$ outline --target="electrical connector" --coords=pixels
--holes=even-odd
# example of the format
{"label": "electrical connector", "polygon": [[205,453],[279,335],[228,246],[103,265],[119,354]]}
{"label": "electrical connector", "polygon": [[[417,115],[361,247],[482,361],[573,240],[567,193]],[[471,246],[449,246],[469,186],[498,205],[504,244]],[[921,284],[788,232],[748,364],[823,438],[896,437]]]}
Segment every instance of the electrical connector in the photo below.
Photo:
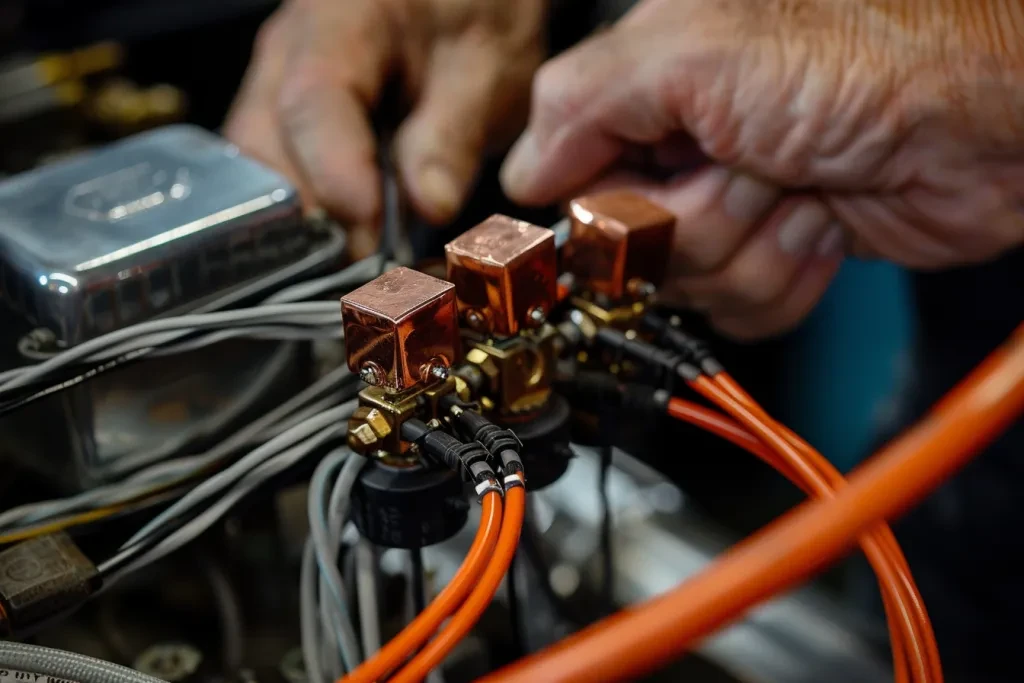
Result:
{"label": "electrical connector", "polygon": [[662,389],[643,384],[623,382],[610,373],[597,371],[585,371],[577,374],[567,381],[558,385],[558,390],[578,409],[597,413],[612,412],[643,416],[664,414],[667,408],[670,393]]}
{"label": "electrical connector", "polygon": [[450,418],[456,429],[469,440],[481,443],[490,454],[501,461],[503,470],[506,475],[523,471],[523,464],[521,458],[522,444],[514,432],[496,425],[486,417],[472,410],[460,402],[456,396],[442,398],[441,407]]}
{"label": "electrical connector", "polygon": [[495,479],[495,472],[488,460],[490,455],[483,445],[476,442],[464,443],[455,437],[439,429],[434,429],[417,419],[409,419],[402,424],[401,433],[404,440],[417,444],[427,458],[444,465],[475,484]]}
{"label": "electrical connector", "polygon": [[0,553],[0,636],[27,634],[50,619],[80,605],[101,586],[101,578],[95,566],[66,533],[59,532],[33,538],[20,543]]}
{"label": "electrical connector", "polygon": [[702,375],[701,370],[687,361],[684,357],[672,351],[661,348],[616,329],[608,327],[602,327],[596,331],[594,341],[612,350],[624,354],[639,362],[663,373],[666,378],[671,380],[678,376],[687,381],[694,381]]}
{"label": "electrical connector", "polygon": [[685,362],[701,369],[704,374],[712,376],[722,371],[722,366],[714,357],[710,349],[705,341],[689,334],[683,330],[672,325],[668,320],[652,313],[646,313],[642,320],[643,326],[655,334],[658,341],[669,346],[681,356]]}

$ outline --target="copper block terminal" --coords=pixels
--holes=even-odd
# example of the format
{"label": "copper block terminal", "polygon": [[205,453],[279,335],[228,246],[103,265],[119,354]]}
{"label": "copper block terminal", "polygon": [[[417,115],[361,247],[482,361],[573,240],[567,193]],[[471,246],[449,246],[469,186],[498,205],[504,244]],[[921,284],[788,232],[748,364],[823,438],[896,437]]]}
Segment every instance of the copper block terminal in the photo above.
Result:
{"label": "copper block terminal", "polygon": [[606,296],[613,300],[643,297],[664,280],[671,250],[676,219],[671,213],[643,197],[627,191],[610,191],[575,199],[570,204],[571,234],[563,253],[565,269],[575,276],[577,284],[582,290]]}
{"label": "copper block terminal", "polygon": [[505,337],[542,326],[556,303],[557,261],[554,233],[550,230],[501,215],[494,215],[446,245],[448,279],[454,283],[460,313],[467,327],[481,333]]}
{"label": "copper block terminal", "polygon": [[386,273],[343,297],[341,301],[348,367],[368,383],[392,391],[404,390],[422,382],[442,380],[447,377],[447,369],[457,360],[460,342],[454,288],[452,284],[417,271],[400,267]]}

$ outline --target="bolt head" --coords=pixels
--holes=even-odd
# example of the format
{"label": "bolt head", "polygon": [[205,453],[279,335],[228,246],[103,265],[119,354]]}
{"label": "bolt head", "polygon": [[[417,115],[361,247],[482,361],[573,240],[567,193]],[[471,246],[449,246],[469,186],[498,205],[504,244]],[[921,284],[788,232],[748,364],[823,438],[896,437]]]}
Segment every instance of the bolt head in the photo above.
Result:
{"label": "bolt head", "polygon": [[450,372],[449,368],[443,359],[435,358],[429,362],[424,364],[420,369],[421,380],[425,382],[444,381],[448,379]]}
{"label": "bolt head", "polygon": [[384,382],[385,374],[381,367],[371,361],[367,361],[360,367],[359,376],[362,381],[373,386],[379,386]]}
{"label": "bolt head", "polygon": [[528,317],[531,324],[535,326],[541,326],[546,320],[546,314],[543,307],[537,306],[529,309]]}
{"label": "bolt head", "polygon": [[466,313],[465,318],[466,323],[471,329],[478,330],[483,330],[486,326],[486,320],[480,312],[474,309],[471,309]]}
{"label": "bolt head", "polygon": [[365,423],[369,426],[378,437],[383,439],[391,433],[391,426],[384,414],[375,407],[367,412],[364,418]]}

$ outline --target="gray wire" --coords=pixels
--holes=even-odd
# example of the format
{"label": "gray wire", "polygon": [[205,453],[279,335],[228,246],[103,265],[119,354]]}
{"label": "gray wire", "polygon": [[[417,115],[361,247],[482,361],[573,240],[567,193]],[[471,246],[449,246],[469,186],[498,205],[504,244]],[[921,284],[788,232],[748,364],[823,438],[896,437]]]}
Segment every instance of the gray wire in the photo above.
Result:
{"label": "gray wire", "polygon": [[[241,338],[272,340],[299,340],[341,337],[341,327],[336,324],[337,319],[333,314],[329,316],[310,316],[309,321],[314,324],[266,325],[239,325],[208,333],[190,340],[174,343],[167,342],[181,335],[177,332],[143,336],[132,340],[102,352],[88,359],[89,363],[111,360],[149,348],[154,349],[147,354],[147,358],[158,358],[190,352],[232,339]],[[320,321],[327,324],[315,324]]]}
{"label": "gray wire", "polygon": [[273,438],[316,415],[323,412],[339,403],[339,398],[335,396],[328,396],[291,415],[277,424],[273,425],[250,441],[246,446],[256,446]]}
{"label": "gray wire", "polygon": [[171,534],[158,545],[130,564],[115,573],[105,581],[103,591],[125,576],[153,563],[185,546],[215,524],[239,501],[269,479],[283,471],[327,443],[343,434],[345,430],[345,425],[336,425],[325,429],[302,442],[293,446],[262,463],[244,476],[234,487],[192,520]]}
{"label": "gray wire", "polygon": [[249,326],[228,329],[207,334],[193,340],[161,347],[152,352],[148,357],[155,358],[171,356],[190,352],[232,339],[241,338],[270,341],[293,341],[338,340],[343,338],[342,327],[335,325],[319,327]]}
{"label": "gray wire", "polygon": [[[310,528],[320,573],[320,601],[332,626],[336,626],[340,650],[347,670],[351,671],[361,661],[358,644],[349,614],[347,597],[337,560],[338,543],[331,540],[325,500],[328,483],[336,470],[342,468],[335,481],[331,497],[337,504],[346,507],[342,511],[346,516],[350,492],[360,469],[365,461],[349,457],[352,451],[340,450],[325,457],[313,474],[308,501],[308,512]],[[340,491],[336,497],[334,491]],[[338,536],[340,540],[340,526]]]}
{"label": "gray wire", "polygon": [[[332,488],[327,507],[327,539],[330,545],[326,549],[326,555],[333,560],[333,568],[337,569],[342,537],[344,526],[348,518],[351,500],[351,494],[359,473],[365,464],[364,459],[352,457],[350,453]],[[331,589],[325,574],[321,570],[319,586],[325,629],[328,624],[334,626],[333,632],[339,633],[339,626],[343,625],[352,633],[352,644],[358,657],[360,653],[359,644],[355,637],[355,630],[348,608],[348,600],[347,587],[339,571],[336,578],[340,579],[342,603],[346,609],[336,610],[334,601],[323,599]]]}
{"label": "gray wire", "polygon": [[[239,309],[242,311],[257,311],[275,304],[295,303],[314,298],[329,291],[340,290],[368,281],[378,275],[381,268],[381,256],[375,255],[356,262],[338,272],[292,285],[281,290],[267,298],[261,305],[254,308]],[[225,299],[219,299],[199,309],[196,314],[185,316],[175,316],[130,326],[116,332],[120,341],[144,334],[147,325],[160,324],[159,330],[172,330],[171,334],[165,334],[162,343],[168,343],[194,331],[185,320],[200,315],[210,315],[210,309],[223,307],[231,303]],[[52,357],[43,363],[55,362],[45,373],[83,359],[90,359],[90,354],[77,355],[69,360],[66,355],[88,344],[90,348],[101,349],[121,342],[112,342],[104,335]],[[18,379],[26,383],[38,379],[41,365],[22,367],[0,372],[0,390],[15,388],[9,383]],[[299,264],[294,264],[298,271]],[[29,380],[23,379],[28,374]]]}
{"label": "gray wire", "polygon": [[63,367],[85,360],[103,351],[139,336],[174,331],[182,335],[189,333],[193,330],[226,327],[260,322],[301,323],[309,321],[310,316],[336,316],[340,324],[340,312],[335,302],[296,302],[287,304],[269,305],[212,313],[187,315],[145,322],[106,334],[78,345],[40,364],[26,368],[18,375],[7,380],[0,388],[0,393],[28,385]]}
{"label": "gray wire", "polygon": [[311,538],[307,538],[303,552],[300,573],[300,629],[303,658],[309,683],[326,683],[322,666],[320,622],[317,612],[316,586],[318,574],[313,543]]}
{"label": "gray wire", "polygon": [[355,401],[349,401],[342,405],[331,409],[296,426],[250,452],[224,470],[215,474],[198,485],[144,526],[122,545],[122,549],[133,545],[175,517],[221,492],[283,449],[290,447],[333,424],[344,423],[355,409]]}
{"label": "gray wire", "polygon": [[246,299],[257,296],[261,293],[279,286],[303,275],[329,266],[341,257],[347,244],[347,234],[342,230],[336,226],[326,229],[330,239],[314,251],[299,261],[283,267],[255,281],[228,292],[214,301],[197,308],[194,312],[201,313],[224,309]]}
{"label": "gray wire", "polygon": [[203,469],[247,446],[264,432],[326,394],[335,392],[354,378],[351,372],[343,366],[333,370],[302,391],[238,431],[205,453],[186,456],[156,464],[135,474],[123,481],[101,486],[68,498],[23,505],[0,514],[0,529],[10,531],[19,529],[8,529],[13,523],[32,524],[85,509],[115,505],[143,494],[161,484],[186,477]]}
{"label": "gray wire", "polygon": [[148,464],[165,460],[185,451],[193,444],[221,434],[248,412],[264,397],[269,393],[275,383],[279,381],[283,373],[294,360],[298,348],[293,342],[277,345],[272,355],[259,369],[257,375],[239,395],[235,396],[228,406],[207,416],[197,425],[163,442],[151,452],[127,454],[105,468],[105,476],[123,476]]}
{"label": "gray wire", "polygon": [[378,560],[376,550],[368,540],[361,538],[354,548],[356,571],[357,593],[359,608],[360,628],[365,657],[369,658],[375,655],[381,648],[381,633],[379,615],[377,574],[378,570]]}
{"label": "gray wire", "polygon": [[245,629],[241,606],[236,592],[221,566],[210,558],[204,558],[202,565],[216,605],[221,624],[224,673],[232,676],[241,670],[244,660],[244,649]]}
{"label": "gray wire", "polygon": [[374,255],[356,262],[336,273],[303,282],[281,290],[266,299],[264,304],[279,304],[312,299],[328,292],[343,289],[358,283],[366,282],[378,276],[381,266],[381,255]]}
{"label": "gray wire", "polygon": [[0,641],[0,669],[18,671],[36,675],[35,680],[44,677],[77,683],[164,683],[158,679],[118,665],[74,653],[32,645],[7,641]]}

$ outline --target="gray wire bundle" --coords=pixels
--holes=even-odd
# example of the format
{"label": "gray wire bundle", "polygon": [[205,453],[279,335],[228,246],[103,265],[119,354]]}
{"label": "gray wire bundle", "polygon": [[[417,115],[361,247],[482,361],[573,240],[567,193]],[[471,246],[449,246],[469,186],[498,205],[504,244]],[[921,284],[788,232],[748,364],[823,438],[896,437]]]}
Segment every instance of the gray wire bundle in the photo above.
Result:
{"label": "gray wire bundle", "polygon": [[216,500],[193,519],[163,539],[159,544],[106,579],[105,587],[115,583],[126,575],[136,571],[182,548],[214,525],[239,501],[250,494],[262,484],[328,443],[342,436],[347,429],[347,420],[356,407],[356,401],[349,401],[297,426],[251,452],[228,469],[209,478],[165,511],[163,520],[160,515],[121,546],[123,550],[145,539],[148,534],[156,532],[163,523],[180,514],[188,514],[196,508],[200,508],[211,499]]}
{"label": "gray wire bundle", "polygon": [[[239,336],[282,339],[341,338],[340,310],[335,302],[302,302],[332,291],[350,288],[376,277],[383,264],[382,256],[371,256],[334,273],[292,285],[273,294],[261,306],[224,312],[202,312],[195,315],[171,317],[128,327],[51,357],[39,365],[0,372],[0,396],[80,361],[103,361],[153,348],[152,357],[181,353]],[[153,465],[112,484],[101,486],[65,499],[28,504],[0,513],[0,533],[21,532],[68,514],[109,506],[116,506],[145,495],[157,487],[190,477],[244,447],[279,434],[288,426],[309,418],[336,403],[324,394],[335,390],[351,378],[347,369],[339,368],[263,417],[253,422],[207,452],[180,457]],[[161,448],[163,457],[172,458],[188,445],[169,441]],[[205,336],[176,343],[172,342],[202,329],[210,330]],[[309,268],[296,264],[300,273]],[[285,327],[281,324],[306,327]]]}
{"label": "gray wire bundle", "polygon": [[351,501],[351,493],[365,460],[354,456],[349,449],[339,449],[323,459],[312,477],[307,503],[310,531],[301,576],[300,591],[304,657],[311,680],[335,679],[345,672],[353,670],[363,660],[350,613],[347,591],[338,566],[341,538]]}
{"label": "gray wire bundle", "polygon": [[[375,256],[357,262],[338,272],[293,285],[270,296],[261,304],[253,307],[223,311],[202,312],[153,320],[126,327],[85,342],[48,358],[39,364],[0,372],[0,399],[35,382],[42,382],[59,371],[76,364],[105,362],[131,354],[150,352],[162,356],[189,351],[234,337],[247,336],[276,339],[315,338],[340,334],[340,309],[334,301],[307,301],[330,291],[347,289],[376,277],[381,264],[380,257]],[[175,341],[206,330],[208,335],[174,345]]]}
{"label": "gray wire bundle", "polygon": [[338,391],[355,378],[345,366],[332,371],[298,394],[236,432],[206,452],[185,456],[155,464],[121,481],[97,487],[67,498],[28,504],[0,513],[0,530],[6,533],[25,530],[64,515],[97,508],[118,505],[141,496],[164,484],[189,478],[237,452],[262,440],[265,435],[279,433],[282,426],[293,426],[334,405],[339,401]]}

